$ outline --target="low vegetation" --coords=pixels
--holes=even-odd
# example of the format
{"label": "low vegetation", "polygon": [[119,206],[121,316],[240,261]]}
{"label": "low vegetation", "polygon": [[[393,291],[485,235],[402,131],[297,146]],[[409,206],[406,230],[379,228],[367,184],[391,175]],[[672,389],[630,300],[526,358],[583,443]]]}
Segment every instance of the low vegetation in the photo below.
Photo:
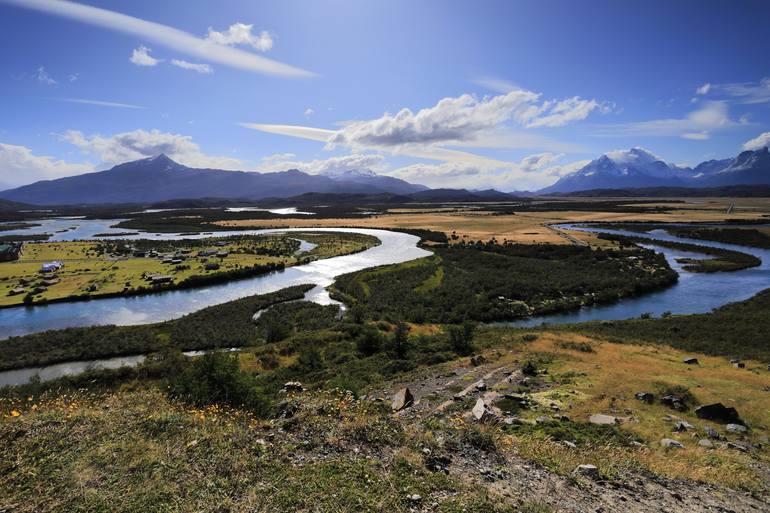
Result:
{"label": "low vegetation", "polygon": [[676,276],[661,255],[642,249],[608,250],[562,245],[519,245],[488,243],[460,244],[447,247],[435,247],[435,256],[415,261],[356,272],[339,277],[333,287],[343,300],[363,310],[370,318],[416,322],[458,323],[466,320],[485,321],[508,320],[532,315],[573,309],[587,304],[604,303],[666,286],[676,281]]}

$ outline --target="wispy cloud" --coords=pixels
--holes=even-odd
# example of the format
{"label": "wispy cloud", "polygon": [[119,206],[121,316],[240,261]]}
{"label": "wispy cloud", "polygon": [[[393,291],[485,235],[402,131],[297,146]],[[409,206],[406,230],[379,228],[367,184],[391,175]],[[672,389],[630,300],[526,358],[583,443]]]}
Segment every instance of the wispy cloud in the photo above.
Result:
{"label": "wispy cloud", "polygon": [[253,25],[238,22],[233,24],[225,31],[216,31],[210,26],[205,40],[224,45],[248,45],[259,51],[266,52],[272,49],[273,45],[273,39],[270,33],[264,30],[257,34],[252,33]]}
{"label": "wispy cloud", "polygon": [[52,78],[44,66],[40,66],[36,71],[35,76],[38,82],[45,85],[49,86],[53,86],[57,85],[57,81]]}
{"label": "wispy cloud", "polygon": [[180,68],[194,71],[198,73],[205,74],[212,74],[213,70],[208,64],[194,63],[182,60],[176,59],[172,59],[171,64],[175,66]]}
{"label": "wispy cloud", "polygon": [[25,184],[40,180],[54,179],[77,174],[93,171],[93,166],[88,163],[83,164],[71,163],[48,156],[35,155],[31,149],[24,146],[13,145],[0,143],[0,167],[3,171],[2,180],[9,185],[16,186]]}
{"label": "wispy cloud", "polygon": [[64,0],[0,0],[2,2],[22,8],[34,10],[127,34],[143,38],[192,57],[247,71],[271,75],[291,77],[307,77],[315,75],[308,71],[233,47],[215,43],[195,36],[191,34],[169,26],[145,20],[113,11]]}
{"label": "wispy cloud", "polygon": [[134,49],[130,58],[129,59],[130,62],[138,66],[143,66],[150,67],[155,66],[161,62],[161,60],[154,58],[150,55],[151,49],[146,47],[142,45]]}
{"label": "wispy cloud", "polygon": [[130,104],[108,101],[94,100],[90,99],[72,98],[52,98],[55,100],[72,103],[89,105],[105,107],[117,108],[132,109],[145,109],[146,107]]}
{"label": "wispy cloud", "polygon": [[707,83],[696,90],[697,94],[726,99],[745,104],[757,104],[770,103],[770,77],[766,77],[756,82],[744,82],[713,84]]}
{"label": "wispy cloud", "polygon": [[516,84],[507,80],[488,76],[486,77],[479,77],[471,80],[471,82],[482,87],[498,93],[506,94],[512,91],[521,89],[523,89]]}
{"label": "wispy cloud", "polygon": [[593,135],[606,136],[672,136],[695,140],[708,140],[713,132],[731,128],[748,123],[744,120],[734,121],[729,116],[728,106],[725,102],[709,101],[703,103],[700,107],[681,118],[671,118],[619,124],[607,124],[596,127]]}

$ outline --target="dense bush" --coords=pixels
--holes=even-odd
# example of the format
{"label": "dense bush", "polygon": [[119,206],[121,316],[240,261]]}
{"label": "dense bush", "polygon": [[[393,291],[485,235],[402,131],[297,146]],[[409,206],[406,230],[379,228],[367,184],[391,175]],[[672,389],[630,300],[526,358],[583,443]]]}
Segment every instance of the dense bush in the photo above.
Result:
{"label": "dense bush", "polygon": [[662,287],[674,282],[677,277],[662,255],[643,249],[605,250],[563,245],[501,245],[489,243],[434,248],[434,256],[411,262],[365,270],[340,276],[334,286],[340,297],[370,318],[423,322],[459,323],[467,319],[478,321],[507,320],[575,308],[585,304],[608,302]]}

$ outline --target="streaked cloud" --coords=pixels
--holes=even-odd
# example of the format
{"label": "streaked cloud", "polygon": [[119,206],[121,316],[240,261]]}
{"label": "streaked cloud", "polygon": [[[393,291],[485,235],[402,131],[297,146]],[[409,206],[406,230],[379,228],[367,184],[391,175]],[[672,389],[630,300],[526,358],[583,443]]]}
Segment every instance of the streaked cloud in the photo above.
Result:
{"label": "streaked cloud", "polygon": [[701,95],[708,95],[712,97],[724,99],[743,104],[759,104],[770,103],[770,77],[766,77],[756,82],[743,82],[712,84],[707,83],[700,87],[696,92]]}
{"label": "streaked cloud", "polygon": [[681,118],[673,118],[618,124],[607,124],[596,127],[593,135],[606,136],[671,136],[694,140],[707,140],[714,132],[748,124],[744,118],[734,122],[730,117],[727,102],[712,101],[702,102],[700,107]]}
{"label": "streaked cloud", "polygon": [[239,159],[233,157],[208,155],[202,152],[198,144],[193,141],[191,136],[162,132],[155,129],[149,131],[138,129],[128,132],[118,133],[111,136],[93,135],[86,135],[76,130],[69,130],[60,136],[62,140],[74,145],[86,154],[96,157],[105,165],[113,165],[156,155],[163,153],[180,163],[193,167],[207,167],[225,169],[241,169],[245,168],[245,163]]}
{"label": "streaked cloud", "polygon": [[309,161],[299,161],[293,153],[284,153],[267,156],[261,160],[258,170],[264,172],[272,172],[296,169],[311,174],[319,174],[333,176],[352,171],[368,170],[379,172],[387,170],[386,158],[380,154],[360,154],[356,153],[331,157],[327,159],[317,159]]}
{"label": "streaked cloud", "polygon": [[130,109],[145,109],[145,107],[137,105],[109,101],[75,98],[53,98],[56,100],[71,103],[81,104],[105,107]]}
{"label": "streaked cloud", "polygon": [[696,89],[695,93],[698,95],[704,95],[708,94],[711,88],[711,84],[709,83],[705,83]]}
{"label": "streaked cloud", "polygon": [[146,47],[142,45],[134,49],[130,58],[129,59],[130,62],[138,66],[143,66],[150,67],[155,66],[161,62],[161,60],[154,58],[150,55],[151,49]]}
{"label": "streaked cloud", "polygon": [[184,60],[176,59],[172,59],[171,64],[175,66],[180,68],[194,71],[201,74],[213,74],[213,69],[208,64],[200,63],[192,63]]}
{"label": "streaked cloud", "polygon": [[213,28],[209,27],[206,40],[222,45],[248,45],[259,51],[266,52],[272,49],[273,45],[273,39],[270,33],[264,30],[257,34],[252,33],[253,25],[238,22],[233,24],[225,31],[215,31]]}
{"label": "streaked cloud", "polygon": [[770,132],[765,132],[750,140],[743,144],[743,150],[757,150],[761,149],[765,147],[770,147]]}
{"label": "streaked cloud", "polygon": [[91,6],[65,0],[0,0],[0,2],[65,18],[134,36],[159,44],[191,57],[246,71],[270,75],[292,77],[305,77],[314,76],[312,72],[233,47],[212,42],[175,28],[106,9]]}

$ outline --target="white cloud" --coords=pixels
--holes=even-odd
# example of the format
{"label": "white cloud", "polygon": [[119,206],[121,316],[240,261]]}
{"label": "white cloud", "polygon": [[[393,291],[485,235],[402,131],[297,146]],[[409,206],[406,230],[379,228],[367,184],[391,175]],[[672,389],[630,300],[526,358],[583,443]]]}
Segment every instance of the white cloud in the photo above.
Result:
{"label": "white cloud", "polygon": [[493,77],[480,77],[470,81],[475,84],[495,92],[501,93],[505,94],[522,88],[512,82],[506,80]]}
{"label": "white cloud", "polygon": [[709,83],[705,83],[696,89],[696,94],[699,95],[704,95],[708,94],[711,88],[711,84]]}
{"label": "white cloud", "polygon": [[756,137],[744,143],[743,148],[746,150],[757,150],[761,149],[765,147],[770,147],[770,132],[764,132]]}
{"label": "white cloud", "polygon": [[52,86],[57,85],[57,81],[53,79],[44,67],[40,66],[37,70],[35,76],[38,82],[45,85]]}
{"label": "white cloud", "polygon": [[78,79],[79,81],[79,73],[71,73],[68,77],[68,81],[71,82],[76,82]]}
{"label": "white cloud", "polygon": [[222,45],[248,45],[262,52],[266,52],[272,49],[273,45],[273,39],[269,32],[263,30],[257,35],[252,33],[253,25],[238,22],[231,25],[227,30],[222,32],[216,31],[209,27],[206,40]]}
{"label": "white cloud", "polygon": [[156,59],[149,55],[151,49],[146,47],[142,45],[134,49],[130,58],[129,59],[130,62],[138,66],[144,66],[148,67],[155,66],[162,60]]}
{"label": "white cloud", "polygon": [[244,163],[239,159],[223,156],[212,156],[203,153],[197,143],[193,142],[192,137],[162,132],[155,130],[147,131],[138,129],[133,131],[115,134],[111,136],[93,135],[87,136],[76,130],[68,130],[61,138],[77,147],[86,154],[96,156],[103,164],[113,165],[152,156],[163,153],[180,163],[193,167],[207,167],[223,169],[244,169]]}
{"label": "white cloud", "polygon": [[746,123],[745,119],[737,122],[730,119],[728,106],[725,102],[709,101],[704,103],[697,109],[692,111],[682,118],[673,118],[621,124],[607,124],[596,128],[595,135],[606,136],[674,136],[697,140],[707,140],[713,132],[730,128]]}
{"label": "white cloud", "polygon": [[182,53],[196,58],[247,71],[272,75],[292,77],[306,77],[315,75],[305,70],[232,47],[211,42],[175,28],[105,9],[63,0],[0,0],[2,2],[22,8],[34,10],[127,34],[140,37],[144,40],[151,41]]}
{"label": "white cloud", "polygon": [[370,170],[377,172],[386,171],[387,165],[384,156],[379,154],[352,154],[308,161],[298,161],[295,154],[288,153],[271,155],[262,159],[258,170],[264,172],[272,172],[296,169],[311,174],[321,174],[329,176],[334,176],[350,171]]}
{"label": "white cloud", "polygon": [[182,60],[176,59],[172,59],[171,64],[175,66],[180,68],[194,71],[201,74],[212,74],[213,70],[208,64],[194,63]]}
{"label": "white cloud", "polygon": [[93,166],[89,163],[84,164],[70,163],[47,156],[38,156],[33,154],[32,150],[27,147],[0,143],[0,170],[2,170],[2,182],[8,185],[16,186],[40,180],[48,180],[93,171]]}
{"label": "white cloud", "polygon": [[707,92],[726,98],[735,99],[738,103],[747,104],[757,104],[770,103],[770,77],[766,77],[757,82],[726,83],[720,84],[711,84]]}
{"label": "white cloud", "polygon": [[307,118],[311,117],[315,112],[314,109],[310,108],[307,108],[304,112],[304,116]]}
{"label": "white cloud", "polygon": [[137,105],[116,102],[96,100],[89,99],[71,98],[55,98],[56,100],[65,102],[89,105],[107,107],[117,108],[134,109],[145,109],[145,107]]}
{"label": "white cloud", "polygon": [[598,109],[605,113],[610,112],[611,108],[607,106],[602,106],[595,100],[587,100],[576,96],[557,102],[545,102],[538,110],[536,116],[526,123],[526,127],[560,127],[575,121],[585,120],[592,111]]}

